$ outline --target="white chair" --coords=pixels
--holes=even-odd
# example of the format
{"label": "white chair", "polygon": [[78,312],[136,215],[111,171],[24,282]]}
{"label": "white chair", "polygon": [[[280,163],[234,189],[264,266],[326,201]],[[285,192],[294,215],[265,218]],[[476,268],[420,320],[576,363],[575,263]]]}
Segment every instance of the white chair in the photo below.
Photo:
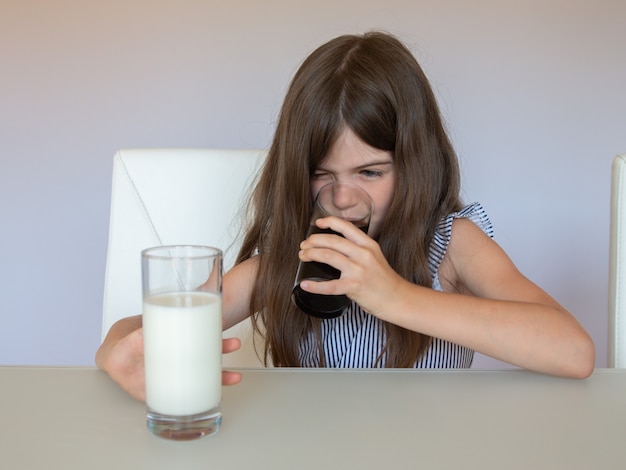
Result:
{"label": "white chair", "polygon": [[626,154],[614,157],[612,169],[610,231],[609,284],[609,314],[608,367],[626,368]]}
{"label": "white chair", "polygon": [[[157,149],[118,150],[114,158],[109,237],[106,268],[103,310],[102,339],[117,319],[142,313],[140,251],[151,246],[177,244],[196,244],[214,246],[224,250],[224,270],[232,266],[241,242],[238,238],[244,204],[257,172],[267,153],[261,150]],[[241,350],[224,356],[224,366],[229,367],[262,367],[252,345],[250,320],[247,320],[225,332],[224,337],[239,336],[243,344]]]}

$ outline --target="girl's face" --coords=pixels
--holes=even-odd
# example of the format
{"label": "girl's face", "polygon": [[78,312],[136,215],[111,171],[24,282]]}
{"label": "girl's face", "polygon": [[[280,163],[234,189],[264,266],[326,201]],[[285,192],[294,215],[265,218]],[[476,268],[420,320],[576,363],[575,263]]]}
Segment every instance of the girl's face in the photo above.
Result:
{"label": "girl's face", "polygon": [[379,234],[380,228],[392,201],[396,183],[395,168],[391,153],[369,146],[358,137],[350,128],[346,127],[340,135],[312,176],[310,185],[313,198],[322,186],[334,181],[347,182],[357,185],[369,195],[373,202],[374,208],[371,219],[369,234],[373,238]]}

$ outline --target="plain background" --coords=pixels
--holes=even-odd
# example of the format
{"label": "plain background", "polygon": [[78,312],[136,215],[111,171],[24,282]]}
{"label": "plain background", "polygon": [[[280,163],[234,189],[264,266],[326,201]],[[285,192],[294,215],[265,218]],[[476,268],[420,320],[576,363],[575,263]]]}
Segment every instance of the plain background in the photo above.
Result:
{"label": "plain background", "polygon": [[[597,347],[597,366],[606,366],[610,165],[614,154],[626,152],[626,1],[528,0],[523,2],[503,0],[318,0],[305,3],[291,0],[169,1],[137,0],[0,0],[0,364],[90,365],[99,343],[113,154],[121,147],[166,147],[263,148],[269,144],[282,98],[291,76],[309,51],[336,35],[382,29],[396,34],[411,47],[433,84],[462,165],[464,200],[482,202],[493,220],[497,239],[524,273],[566,306],[592,334]],[[477,367],[500,367],[499,363],[479,355]]]}

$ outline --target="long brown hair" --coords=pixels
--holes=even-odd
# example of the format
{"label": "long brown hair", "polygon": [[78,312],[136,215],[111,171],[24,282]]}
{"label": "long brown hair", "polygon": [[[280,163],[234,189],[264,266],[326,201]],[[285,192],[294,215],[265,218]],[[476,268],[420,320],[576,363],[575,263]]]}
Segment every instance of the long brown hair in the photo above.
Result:
{"label": "long brown hair", "polygon": [[[415,284],[432,287],[432,280],[428,265],[429,246],[441,217],[460,208],[458,161],[444,128],[433,92],[423,71],[409,50],[396,38],[386,33],[372,32],[362,35],[340,36],[319,47],[303,62],[293,79],[286,95],[267,160],[252,194],[249,210],[251,217],[237,262],[259,254],[259,269],[250,304],[256,331],[265,336],[264,357],[276,366],[299,366],[299,344],[311,331],[319,333],[319,321],[299,312],[290,300],[298,258],[299,243],[304,239],[311,213],[310,177],[327,153],[343,128],[348,125],[367,145],[392,153],[397,177],[394,199],[383,223],[378,241],[387,261],[404,278]],[[386,367],[411,367],[429,345],[430,337],[386,323],[386,360]],[[323,366],[323,355],[320,344],[320,361]]]}

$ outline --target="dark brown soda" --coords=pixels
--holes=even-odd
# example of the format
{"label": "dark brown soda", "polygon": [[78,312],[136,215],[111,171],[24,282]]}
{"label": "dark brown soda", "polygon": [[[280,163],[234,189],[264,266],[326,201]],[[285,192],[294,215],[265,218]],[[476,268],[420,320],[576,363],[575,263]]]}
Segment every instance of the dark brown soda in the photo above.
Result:
{"label": "dark brown soda", "polygon": [[[350,299],[345,295],[328,295],[316,294],[304,291],[300,287],[300,282],[297,282],[292,291],[292,300],[297,307],[303,312],[315,317],[323,319],[335,318],[341,316],[346,310],[350,303]],[[313,262],[302,262],[295,279],[305,280],[322,281],[337,279],[342,275],[340,271],[329,265],[322,263],[311,261]],[[343,237],[343,235],[330,229],[321,229],[316,226],[311,226],[307,237],[312,234],[319,233],[339,235]],[[358,227],[366,234],[368,230],[368,226]]]}

